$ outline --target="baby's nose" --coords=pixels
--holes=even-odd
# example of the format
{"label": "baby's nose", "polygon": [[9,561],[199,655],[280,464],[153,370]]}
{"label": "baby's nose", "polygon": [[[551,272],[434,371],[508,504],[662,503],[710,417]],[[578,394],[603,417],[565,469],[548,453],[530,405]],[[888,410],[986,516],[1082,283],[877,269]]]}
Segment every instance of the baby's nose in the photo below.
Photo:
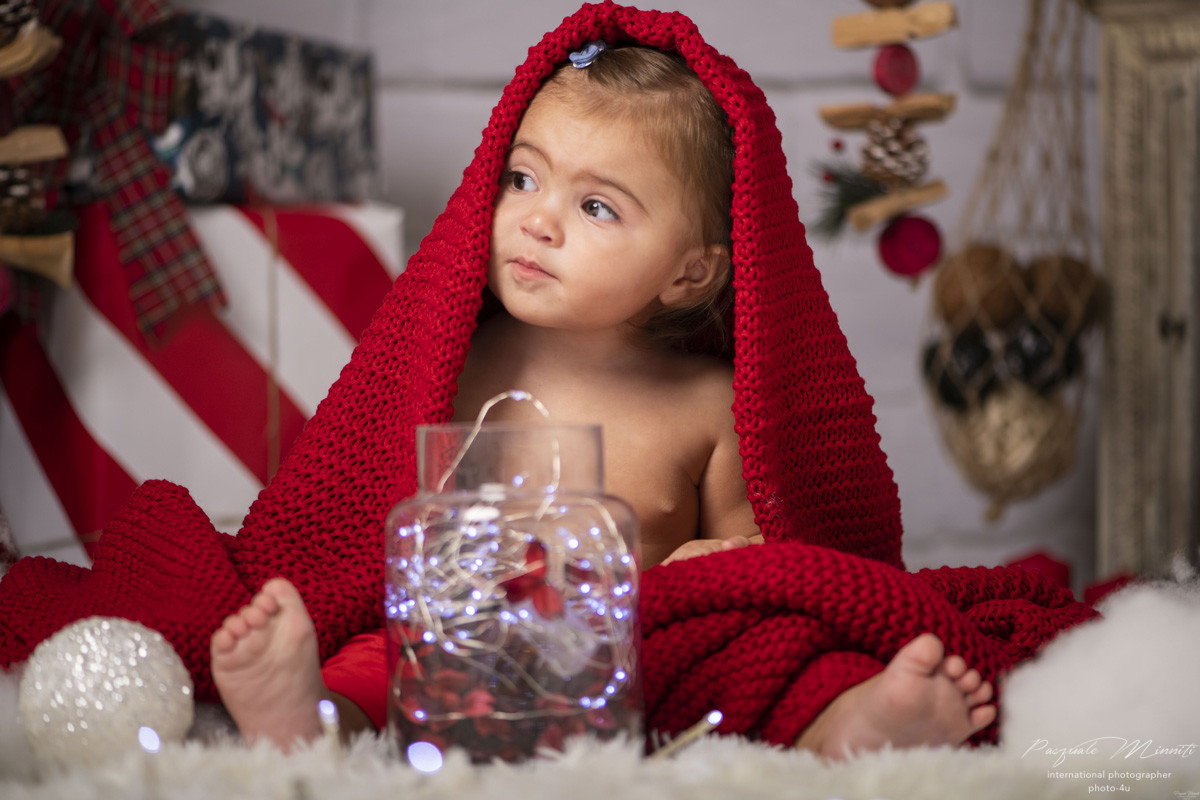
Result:
{"label": "baby's nose", "polygon": [[550,202],[542,202],[535,205],[522,220],[522,230],[528,235],[541,240],[556,241],[560,238],[562,233],[561,216]]}

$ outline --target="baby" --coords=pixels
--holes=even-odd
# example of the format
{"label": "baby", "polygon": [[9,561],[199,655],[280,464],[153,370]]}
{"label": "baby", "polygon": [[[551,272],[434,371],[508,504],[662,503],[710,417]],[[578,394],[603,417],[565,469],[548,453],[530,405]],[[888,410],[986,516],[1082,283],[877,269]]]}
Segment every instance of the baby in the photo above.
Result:
{"label": "baby", "polygon": [[[730,252],[732,144],[723,113],[705,86],[679,58],[642,46],[601,50],[596,44],[555,71],[529,105],[511,144],[493,213],[488,286],[499,308],[482,319],[458,385],[455,419],[472,420],[488,398],[515,387],[532,393],[563,423],[601,423],[604,434],[607,490],[629,502],[640,520],[643,568],[748,545],[760,539],[744,481],[733,415],[732,369],[727,361],[703,353],[722,349],[731,278]],[[284,747],[320,734],[316,700],[326,696],[339,704],[344,731],[375,727],[382,713],[325,686],[312,623],[294,586],[279,578],[268,582],[249,605],[227,620],[212,638],[213,675],[226,705],[246,738],[266,737]],[[946,656],[938,638],[924,634],[903,647],[882,673],[844,692],[807,728],[796,744],[836,759],[849,750],[961,742],[996,718],[989,685],[958,656]],[[489,414],[489,421],[526,420],[526,404],[506,404]],[[382,647],[370,645],[365,658],[382,659]]]}

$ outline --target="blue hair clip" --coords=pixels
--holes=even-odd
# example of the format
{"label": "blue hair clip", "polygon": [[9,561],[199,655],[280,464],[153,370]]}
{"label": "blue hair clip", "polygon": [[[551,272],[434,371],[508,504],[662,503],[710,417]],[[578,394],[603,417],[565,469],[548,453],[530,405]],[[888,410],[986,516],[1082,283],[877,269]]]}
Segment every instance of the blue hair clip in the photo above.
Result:
{"label": "blue hair clip", "polygon": [[588,43],[583,49],[573,52],[569,54],[569,59],[575,68],[582,69],[590,66],[601,52],[607,49],[607,44],[603,41],[597,40]]}

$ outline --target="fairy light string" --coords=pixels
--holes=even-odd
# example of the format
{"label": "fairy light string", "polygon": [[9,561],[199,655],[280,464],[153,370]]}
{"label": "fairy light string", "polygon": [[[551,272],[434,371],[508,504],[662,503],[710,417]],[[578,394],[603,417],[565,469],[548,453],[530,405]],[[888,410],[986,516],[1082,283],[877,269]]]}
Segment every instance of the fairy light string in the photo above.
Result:
{"label": "fairy light string", "polygon": [[467,674],[471,683],[520,698],[515,709],[502,707],[499,698],[485,716],[508,721],[577,715],[603,711],[611,701],[628,702],[637,674],[636,626],[637,566],[628,542],[602,496],[562,490],[563,450],[559,435],[549,426],[550,481],[544,487],[518,477],[508,483],[485,483],[468,491],[454,490],[453,478],[479,439],[489,413],[501,402],[528,402],[548,424],[553,422],[546,406],[528,392],[513,389],[485,401],[473,425],[429,495],[417,496],[422,508],[414,519],[389,530],[388,609],[400,646],[399,685],[393,684],[393,701],[415,725],[442,726],[481,716],[477,709],[452,709],[431,699],[441,676]]}

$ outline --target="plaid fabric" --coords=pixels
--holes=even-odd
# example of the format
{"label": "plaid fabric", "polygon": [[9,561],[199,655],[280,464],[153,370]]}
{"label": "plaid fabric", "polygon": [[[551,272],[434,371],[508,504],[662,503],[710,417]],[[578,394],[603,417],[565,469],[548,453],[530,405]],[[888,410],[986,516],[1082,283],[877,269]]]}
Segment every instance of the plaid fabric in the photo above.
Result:
{"label": "plaid fabric", "polygon": [[185,217],[183,204],[170,187],[170,173],[155,156],[144,132],[162,129],[168,122],[174,58],[169,48],[156,41],[156,33],[175,14],[162,0],[44,0],[40,20],[65,40],[62,52],[47,69],[11,80],[16,119],[58,124],[70,141],[87,146],[96,153],[96,185],[109,208],[132,304],[142,332],[154,340],[162,336],[173,314],[187,304],[202,303],[217,307],[225,303],[222,290]]}

